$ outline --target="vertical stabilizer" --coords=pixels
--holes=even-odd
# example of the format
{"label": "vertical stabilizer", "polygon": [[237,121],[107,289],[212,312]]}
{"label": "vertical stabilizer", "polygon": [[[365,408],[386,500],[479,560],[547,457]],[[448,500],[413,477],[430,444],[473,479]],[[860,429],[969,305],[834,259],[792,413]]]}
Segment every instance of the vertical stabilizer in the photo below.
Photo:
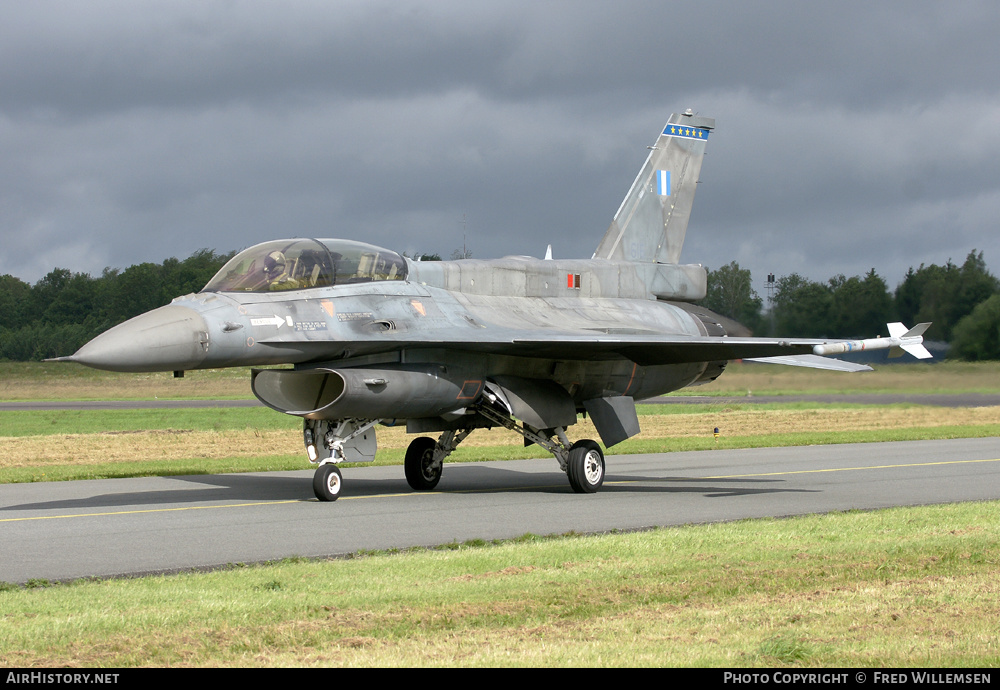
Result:
{"label": "vertical stabilizer", "polygon": [[682,114],[673,114],[657,140],[595,253],[593,258],[662,263],[678,263],[685,235],[708,136],[715,125],[714,119],[695,115],[689,110]]}

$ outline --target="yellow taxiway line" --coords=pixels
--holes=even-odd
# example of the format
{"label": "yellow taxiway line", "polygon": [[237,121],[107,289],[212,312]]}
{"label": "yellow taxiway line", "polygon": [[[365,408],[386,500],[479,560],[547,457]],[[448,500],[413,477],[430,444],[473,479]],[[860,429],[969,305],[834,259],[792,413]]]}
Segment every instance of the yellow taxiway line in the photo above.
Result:
{"label": "yellow taxiway line", "polygon": [[[317,499],[295,499],[289,500],[186,507],[141,509],[131,510],[8,518],[0,518],[0,523],[107,516],[222,509],[277,505],[317,501]],[[933,462],[818,469],[693,477],[672,477],[669,481],[696,481],[820,473],[950,465],[1000,462],[1000,458]],[[491,492],[521,489],[539,489],[538,485],[529,487],[511,487],[507,489],[495,487],[487,489],[470,489],[451,491],[377,494],[360,496],[343,496],[337,500],[343,501],[381,498],[431,496],[452,493],[475,493],[481,491]],[[605,484],[629,484],[638,483],[646,480],[615,480]]]}

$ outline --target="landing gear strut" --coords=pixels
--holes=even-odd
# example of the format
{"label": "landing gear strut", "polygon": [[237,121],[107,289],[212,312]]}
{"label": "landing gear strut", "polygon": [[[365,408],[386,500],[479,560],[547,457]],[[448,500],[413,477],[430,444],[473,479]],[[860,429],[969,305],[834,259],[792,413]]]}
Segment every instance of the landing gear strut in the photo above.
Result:
{"label": "landing gear strut", "polygon": [[345,462],[370,462],[374,460],[377,444],[373,428],[380,420],[363,420],[359,419],[337,420],[315,420],[305,419],[303,429],[303,439],[310,462],[318,465],[313,480],[314,493],[318,500],[328,502],[337,501],[343,486],[343,477],[336,463]]}
{"label": "landing gear strut", "polygon": [[548,430],[539,430],[524,424],[518,425],[510,415],[504,415],[491,407],[481,406],[476,411],[492,422],[518,433],[528,440],[551,452],[559,463],[562,470],[567,473],[571,487],[577,493],[594,493],[603,485],[605,470],[604,456],[599,445],[593,440],[582,440],[570,445],[563,426]]}

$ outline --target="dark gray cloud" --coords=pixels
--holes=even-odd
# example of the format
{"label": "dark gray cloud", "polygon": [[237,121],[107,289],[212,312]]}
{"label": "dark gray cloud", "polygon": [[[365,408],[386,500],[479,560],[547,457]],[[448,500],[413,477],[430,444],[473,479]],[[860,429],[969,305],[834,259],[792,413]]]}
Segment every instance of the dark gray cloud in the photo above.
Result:
{"label": "dark gray cloud", "polygon": [[174,2],[37,2],[8,5],[0,35],[0,271],[34,281],[56,266],[88,272],[189,254],[204,247],[225,251],[280,236],[350,237],[409,251],[449,253],[465,241],[477,257],[542,253],[551,241],[557,256],[590,256],[668,113],[690,107],[717,118],[683,259],[715,267],[735,259],[755,274],[799,272],[817,280],[876,269],[894,286],[908,266],[962,259],[974,247],[1000,272],[1000,95],[997,72],[1000,10],[988,2],[772,3],[716,2],[302,2],[298,3]]}

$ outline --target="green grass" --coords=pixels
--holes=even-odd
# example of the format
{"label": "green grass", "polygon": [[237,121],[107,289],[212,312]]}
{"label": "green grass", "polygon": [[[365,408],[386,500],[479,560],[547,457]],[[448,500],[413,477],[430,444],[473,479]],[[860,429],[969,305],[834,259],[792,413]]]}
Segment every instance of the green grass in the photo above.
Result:
{"label": "green grass", "polygon": [[[212,431],[254,428],[264,430],[301,428],[301,418],[281,414],[264,407],[235,408],[213,408],[135,409],[109,410],[0,410],[0,436],[30,436],[52,434],[80,434],[163,429]],[[870,405],[843,403],[822,404],[805,402],[794,403],[728,404],[646,404],[637,406],[639,416],[651,416],[705,414],[745,410],[764,411],[821,409],[871,409]],[[880,406],[884,409],[906,409],[918,406],[908,403]]]}
{"label": "green grass", "polygon": [[[1000,661],[998,567],[1000,563],[1000,501],[681,527],[637,533],[553,538],[526,537],[502,543],[449,544],[440,549],[371,554],[335,561],[288,560],[260,566],[239,565],[209,573],[61,584],[38,579],[22,585],[0,583],[0,665],[9,667],[252,666],[444,666],[995,667]],[[300,421],[260,408],[25,412],[0,412],[0,437],[89,435],[159,429],[207,431],[298,429]],[[918,428],[733,435],[628,440],[615,453],[1000,435],[997,424]],[[189,459],[75,467],[71,463],[0,470],[0,482],[164,474],[299,469],[306,467],[300,452],[247,458]],[[938,392],[996,389],[997,369],[991,365],[963,371],[955,368],[934,379]],[[735,409],[809,410],[810,405],[639,406],[642,416],[711,415]],[[459,447],[454,461],[541,456],[536,446]],[[785,378],[770,380],[749,365],[735,370],[737,387],[750,380],[755,391],[799,390]],[[58,373],[17,364],[11,391],[23,384],[49,387]],[[868,393],[910,390],[913,373],[889,373]],[[69,387],[102,398],[129,382],[96,372],[96,388]],[[380,448],[379,464],[401,463],[403,449]],[[799,378],[802,389],[818,393],[826,383]],[[232,390],[238,379],[222,379],[223,389]]]}
{"label": "green grass", "polygon": [[[6,380],[25,381],[56,384],[63,381],[113,382],[134,381],[142,377],[150,376],[168,379],[173,377],[171,372],[150,375],[144,374],[133,374],[104,371],[83,366],[75,363],[59,362],[17,362],[0,360],[0,379]],[[247,378],[248,368],[230,368],[226,369],[201,370],[193,373],[198,377],[222,380]]]}
{"label": "green grass", "polygon": [[[189,408],[179,409],[0,411],[0,439],[9,462],[0,464],[0,483],[5,483],[305,469],[309,467],[299,449],[299,418],[278,414],[268,408]],[[816,421],[826,423],[839,412],[864,411],[863,419],[908,419],[930,408],[905,404],[875,407],[846,404],[795,403],[758,405],[640,405],[644,433],[612,448],[611,454],[655,453],[700,450],[1000,436],[1000,423],[957,423],[941,425],[896,426],[888,422],[871,429],[860,429],[847,419],[845,429],[809,429]],[[449,463],[548,457],[535,445],[471,445],[479,436],[475,435],[449,458]],[[377,465],[401,464],[409,437],[397,430],[381,430]],[[105,455],[107,447],[130,449],[127,461],[119,457],[112,460]],[[717,423],[724,431],[717,439],[711,431]],[[282,432],[262,443],[262,433]],[[774,418],[778,431],[770,432],[766,426]],[[692,435],[690,429],[704,427],[704,434]],[[224,452],[207,453],[206,443]],[[164,434],[138,434],[150,430],[169,431]],[[501,434],[506,441],[517,440],[512,434]],[[31,445],[18,447],[18,439],[23,439]],[[742,421],[744,411],[750,413],[749,421]],[[58,442],[63,451],[51,452]],[[197,448],[206,448],[205,455],[198,455]],[[18,457],[36,459],[17,463]],[[198,445],[197,433],[206,434]]]}
{"label": "green grass", "polygon": [[21,362],[0,362],[0,401],[138,400],[167,399],[251,399],[249,368],[236,368],[187,372],[183,378],[174,378],[171,372],[134,374],[99,371],[71,363]]}
{"label": "green grass", "polygon": [[1,587],[0,666],[460,666],[993,667],[1000,663],[1000,643],[995,626],[1000,610],[995,573],[1000,563],[1000,502],[986,502],[667,528],[635,533],[522,539],[492,544],[449,545],[445,549],[362,555],[349,560],[313,561],[298,559],[208,573],[55,585],[37,580],[32,588]]}
{"label": "green grass", "polygon": [[161,429],[213,431],[253,428],[264,430],[301,428],[301,418],[281,414],[265,407],[231,408],[211,408],[92,410],[0,410],[0,436],[16,437],[55,434],[87,434]]}

